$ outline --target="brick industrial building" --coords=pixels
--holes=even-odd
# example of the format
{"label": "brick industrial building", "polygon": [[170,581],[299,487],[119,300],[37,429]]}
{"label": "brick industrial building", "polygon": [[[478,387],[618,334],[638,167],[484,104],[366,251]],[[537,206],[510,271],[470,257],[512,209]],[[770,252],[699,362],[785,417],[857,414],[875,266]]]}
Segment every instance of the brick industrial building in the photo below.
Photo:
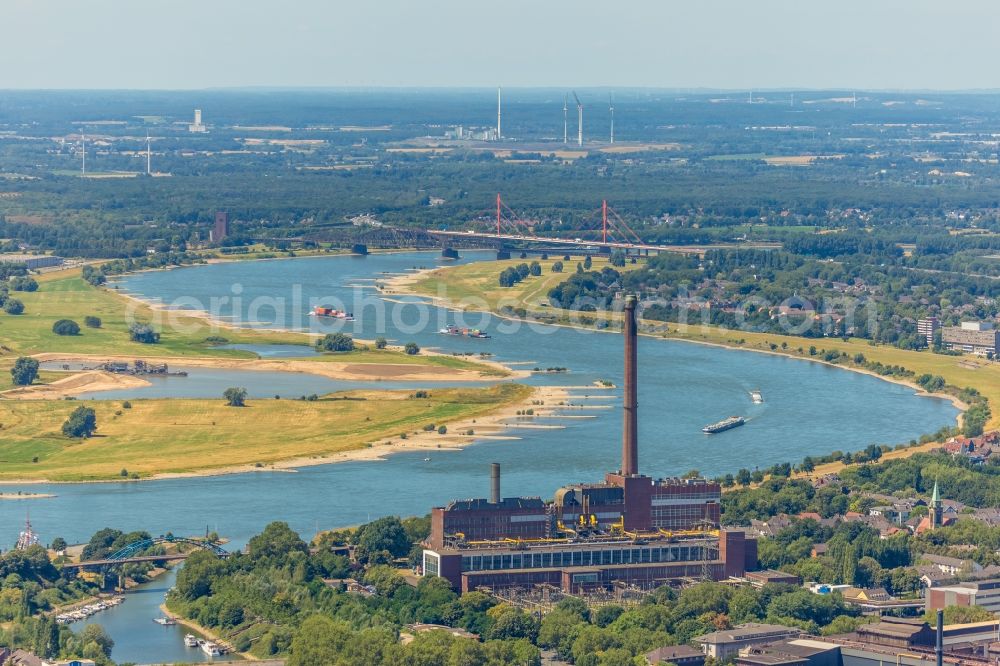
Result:
{"label": "brick industrial building", "polygon": [[637,398],[637,330],[634,297],[625,299],[625,361],[624,420],[621,470],[607,473],[603,482],[568,485],[558,489],[550,503],[537,497],[501,498],[499,465],[493,464],[491,498],[460,500],[432,509],[430,533],[423,554],[423,575],[446,577],[455,589],[465,592],[484,586],[499,588],[552,584],[568,592],[611,586],[615,582],[650,588],[680,578],[709,578],[717,580],[740,575],[756,566],[756,540],[747,538],[742,530],[719,529],[721,489],[718,484],[704,479],[653,479],[638,473]]}

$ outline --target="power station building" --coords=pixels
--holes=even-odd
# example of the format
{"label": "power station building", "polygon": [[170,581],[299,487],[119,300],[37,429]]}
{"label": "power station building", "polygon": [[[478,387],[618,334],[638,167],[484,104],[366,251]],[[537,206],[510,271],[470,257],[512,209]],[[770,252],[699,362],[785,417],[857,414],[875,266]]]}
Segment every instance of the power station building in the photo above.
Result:
{"label": "power station building", "polygon": [[741,530],[720,530],[720,485],[702,478],[671,478],[655,480],[638,472],[636,300],[630,296],[625,303],[625,362],[624,417],[621,470],[606,474],[604,482],[568,485],[558,489],[549,503],[537,497],[501,498],[499,465],[492,466],[492,490],[490,499],[457,500],[431,510],[431,531],[423,551],[423,575],[446,577],[457,591],[468,592],[482,586],[498,588],[552,584],[568,592],[607,587],[617,582],[651,588],[679,578],[726,579],[757,567],[757,544]]}

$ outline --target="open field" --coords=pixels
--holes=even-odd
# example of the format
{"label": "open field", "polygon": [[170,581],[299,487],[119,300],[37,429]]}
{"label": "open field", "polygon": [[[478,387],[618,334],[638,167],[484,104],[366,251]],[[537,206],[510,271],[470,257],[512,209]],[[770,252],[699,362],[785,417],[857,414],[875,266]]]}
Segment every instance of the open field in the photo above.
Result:
{"label": "open field", "polygon": [[[383,449],[402,449],[399,432],[420,433],[426,424],[448,424],[478,417],[525,401],[532,393],[532,388],[506,383],[489,388],[435,390],[427,399],[410,399],[407,392],[361,391],[334,394],[315,401],[289,400],[250,400],[244,408],[227,407],[223,400],[135,400],[127,410],[117,401],[87,401],[97,414],[98,436],[83,441],[62,436],[60,428],[70,412],[82,403],[71,401],[0,401],[0,479],[7,481],[45,480],[69,481],[121,479],[121,469],[142,477],[254,469],[282,462],[299,465],[330,462],[327,457],[366,449],[369,444],[392,437],[397,443]],[[447,446],[454,445],[457,434],[440,435],[435,432],[425,435]]]}
{"label": "open field", "polygon": [[[409,374],[417,373],[417,365],[434,374],[458,370],[471,375],[502,376],[506,374],[497,367],[448,356],[424,354],[412,356],[393,350],[361,349],[355,352],[319,355],[297,363],[293,361],[258,361],[251,352],[218,348],[206,338],[219,335],[234,344],[312,344],[312,339],[307,334],[222,327],[192,313],[156,311],[137,301],[115,293],[112,288],[95,288],[81,278],[77,269],[46,273],[36,277],[40,288],[35,292],[15,292],[11,295],[25,303],[23,315],[0,314],[0,390],[12,388],[9,369],[18,355],[38,355],[44,358],[87,358],[96,362],[113,358],[156,358],[166,362],[186,361],[191,364],[227,365],[241,360],[255,369],[284,370],[329,375],[336,372],[335,366],[351,367],[353,378],[363,378],[369,374],[375,379],[398,375],[398,366],[415,367]],[[159,344],[149,345],[130,341],[128,331],[129,319],[154,323],[168,315],[174,326],[164,327]],[[81,334],[74,336],[61,336],[52,332],[52,323],[63,318],[74,319],[81,327]],[[100,328],[84,327],[83,318],[92,314],[103,320]],[[44,373],[40,379],[44,382],[64,377],[63,373]]]}
{"label": "open field", "polygon": [[[554,312],[551,308],[543,307],[542,303],[547,304],[547,294],[555,286],[569,277],[576,269],[577,260],[563,261],[564,269],[562,273],[552,273],[551,266],[561,257],[552,257],[546,260],[539,260],[542,270],[542,276],[528,278],[511,288],[500,287],[498,277],[504,269],[523,263],[530,263],[534,259],[516,259],[475,263],[445,267],[422,273],[415,273],[387,282],[387,290],[398,289],[410,290],[421,295],[441,299],[460,309],[479,309],[486,308],[494,312],[505,306]],[[609,264],[605,258],[593,260],[593,270],[599,270]]]}
{"label": "open field", "polygon": [[[658,327],[657,336],[786,355],[819,362],[808,354],[809,347],[846,352],[851,355],[861,353],[870,361],[878,361],[887,365],[900,365],[918,374],[941,375],[951,386],[975,388],[989,400],[992,412],[986,427],[990,429],[1000,428],[1000,364],[964,356],[951,356],[905,350],[885,345],[874,346],[865,340],[851,338],[846,341],[840,338],[807,339],[802,337],[729,330],[711,326],[667,324],[648,320],[648,325]],[[572,313],[541,305],[549,289],[567,276],[550,272],[551,261],[543,262],[543,276],[530,278],[510,288],[499,287],[497,276],[507,266],[523,260],[507,262],[485,262],[442,268],[392,283],[392,287],[430,297],[443,299],[460,309],[472,307],[468,303],[484,303],[494,313],[504,304],[523,308],[532,314],[556,315],[558,325],[588,325],[599,319],[616,320],[619,316],[612,312]],[[567,274],[575,269],[575,262],[565,262]],[[595,261],[594,268],[598,269],[603,265]],[[787,343],[787,349],[781,349],[782,343]]]}

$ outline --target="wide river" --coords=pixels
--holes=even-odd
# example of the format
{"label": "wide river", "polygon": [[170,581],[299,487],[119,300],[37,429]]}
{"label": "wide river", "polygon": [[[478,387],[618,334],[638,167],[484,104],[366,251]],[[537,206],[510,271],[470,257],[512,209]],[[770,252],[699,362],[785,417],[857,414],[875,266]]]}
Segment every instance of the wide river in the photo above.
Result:
{"label": "wide river", "polygon": [[[517,440],[483,441],[458,451],[395,454],[386,460],[306,467],[294,473],[267,472],[134,483],[40,484],[29,489],[58,497],[24,502],[0,501],[0,546],[12,547],[29,506],[32,524],[45,543],[58,536],[77,543],[104,526],[154,533],[197,534],[211,528],[240,546],[272,520],[284,520],[307,538],[320,529],[354,524],[388,514],[419,515],[452,499],[487,495],[489,462],[501,462],[503,494],[549,496],[562,483],[595,480],[618,465],[620,446],[620,391],[614,390],[607,400],[576,401],[613,407],[532,421],[560,428],[511,428]],[[949,401],[917,396],[912,389],[868,376],[798,359],[643,337],[639,344],[640,469],[651,476],[677,475],[694,468],[708,475],[801,460],[805,455],[861,449],[872,443],[899,443],[954,423],[958,411]],[[436,254],[416,252],[355,257],[343,256],[214,264],[128,276],[118,284],[123,290],[176,307],[216,310],[218,316],[265,327],[305,328],[319,324],[306,315],[313,303],[340,300],[359,317],[354,323],[338,322],[344,331],[369,340],[382,333],[392,341],[451,351],[489,351],[500,361],[570,369],[568,374],[537,376],[528,381],[584,387],[601,378],[622,385],[622,340],[620,335],[545,326],[516,325],[495,318],[484,325],[494,337],[481,341],[436,333],[456,316],[443,309],[414,303],[418,299],[380,298],[372,286],[389,275],[440,263]],[[198,656],[180,646],[181,629],[167,630],[151,622],[156,603],[131,599],[107,616],[116,642],[115,659],[142,662],[196,660]],[[254,373],[197,372],[186,378],[172,378],[150,388],[93,396],[97,399],[218,395],[221,387],[242,383],[255,397],[275,394],[271,376],[254,382]],[[289,376],[280,387],[289,396],[347,387],[321,378]],[[748,425],[714,436],[702,435],[700,427],[736,413],[748,417]],[[760,388],[766,403],[753,406],[747,391]],[[489,260],[492,254],[470,252],[459,261]],[[141,597],[159,599],[164,586],[160,583]],[[574,396],[603,394],[598,390],[577,389]],[[467,316],[464,324],[480,326],[479,317]],[[23,491],[25,486],[0,486],[0,491]],[[287,356],[287,348],[264,352]]]}

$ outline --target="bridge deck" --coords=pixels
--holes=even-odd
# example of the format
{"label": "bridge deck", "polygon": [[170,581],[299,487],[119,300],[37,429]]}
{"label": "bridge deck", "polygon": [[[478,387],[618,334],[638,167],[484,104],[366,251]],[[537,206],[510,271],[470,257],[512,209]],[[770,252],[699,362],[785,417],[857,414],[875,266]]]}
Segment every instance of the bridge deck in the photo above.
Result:
{"label": "bridge deck", "polygon": [[138,556],[120,559],[106,559],[92,560],[75,563],[68,563],[61,566],[67,569],[75,569],[99,566],[103,566],[127,563],[148,562],[176,561],[185,559],[192,553],[172,553],[174,554]]}

